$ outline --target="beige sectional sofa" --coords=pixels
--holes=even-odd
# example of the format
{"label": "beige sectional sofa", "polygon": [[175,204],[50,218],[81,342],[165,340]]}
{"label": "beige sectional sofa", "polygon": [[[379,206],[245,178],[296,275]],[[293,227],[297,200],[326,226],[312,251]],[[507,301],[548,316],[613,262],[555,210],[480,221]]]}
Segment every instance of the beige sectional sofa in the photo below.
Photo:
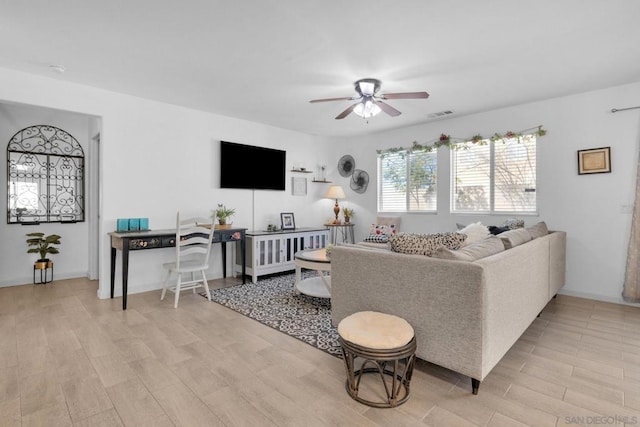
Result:
{"label": "beige sectional sofa", "polygon": [[334,247],[331,254],[332,274],[332,320],[335,326],[345,317],[358,311],[371,310],[397,315],[406,319],[415,329],[417,344],[417,356],[422,359],[471,377],[473,394],[477,393],[479,385],[561,288],[565,282],[566,232],[554,231],[498,253],[472,261],[461,261],[435,258],[422,255],[410,255],[384,250],[378,250],[355,245]]}

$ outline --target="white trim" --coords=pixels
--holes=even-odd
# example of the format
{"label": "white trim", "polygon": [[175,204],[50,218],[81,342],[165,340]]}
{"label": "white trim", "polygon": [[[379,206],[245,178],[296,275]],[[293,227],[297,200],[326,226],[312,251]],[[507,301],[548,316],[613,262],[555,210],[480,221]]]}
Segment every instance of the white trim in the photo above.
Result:
{"label": "white trim", "polygon": [[601,302],[605,302],[636,307],[640,307],[640,304],[636,303],[628,303],[620,296],[616,298],[612,297],[608,297],[603,295],[584,292],[567,290],[561,289],[558,294],[588,299],[597,301]]}
{"label": "white trim", "polygon": [[[0,281],[0,288],[16,286],[33,285],[33,275],[27,276],[20,277],[13,279]],[[62,280],[78,278],[88,278],[88,272],[68,272],[64,274],[57,274],[54,266],[54,280],[53,284],[55,284],[55,281]]]}

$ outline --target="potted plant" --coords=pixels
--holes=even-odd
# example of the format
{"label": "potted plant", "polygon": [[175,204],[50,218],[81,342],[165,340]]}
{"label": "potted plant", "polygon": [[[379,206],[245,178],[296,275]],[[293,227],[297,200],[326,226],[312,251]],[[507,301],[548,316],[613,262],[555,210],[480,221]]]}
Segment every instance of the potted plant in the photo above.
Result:
{"label": "potted plant", "polygon": [[227,208],[224,204],[219,204],[218,203],[217,208],[214,212],[214,217],[219,221],[217,222],[221,225],[226,225],[229,218],[235,214],[235,209],[231,208]]}
{"label": "potted plant", "polygon": [[350,219],[354,214],[354,210],[351,208],[342,207],[344,218],[345,223],[350,223]]}
{"label": "potted plant", "polygon": [[49,235],[45,237],[43,232],[32,232],[25,235],[29,237],[26,242],[31,247],[26,253],[37,253],[41,256],[38,262],[48,262],[47,254],[56,254],[60,252],[54,245],[59,245],[60,243],[61,236],[54,234]]}

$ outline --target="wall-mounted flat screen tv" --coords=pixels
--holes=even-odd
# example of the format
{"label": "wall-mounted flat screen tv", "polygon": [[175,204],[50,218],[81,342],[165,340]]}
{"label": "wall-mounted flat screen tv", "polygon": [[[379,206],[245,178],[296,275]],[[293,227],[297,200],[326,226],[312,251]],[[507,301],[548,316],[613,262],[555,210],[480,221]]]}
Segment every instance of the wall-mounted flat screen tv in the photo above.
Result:
{"label": "wall-mounted flat screen tv", "polygon": [[285,191],[286,164],[286,151],[263,147],[242,144],[225,141],[221,141],[220,150],[220,188],[246,189],[275,190]]}

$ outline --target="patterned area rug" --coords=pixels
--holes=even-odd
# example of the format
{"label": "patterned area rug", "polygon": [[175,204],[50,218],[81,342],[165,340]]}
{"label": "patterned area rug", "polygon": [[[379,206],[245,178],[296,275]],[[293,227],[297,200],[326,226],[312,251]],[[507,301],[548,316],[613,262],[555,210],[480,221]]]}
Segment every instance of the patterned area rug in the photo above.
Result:
{"label": "patterned area rug", "polygon": [[[235,311],[309,344],[334,356],[342,358],[337,329],[331,325],[331,308],[330,299],[318,298],[294,293],[295,274],[287,274],[258,280],[257,284],[249,283],[210,291],[212,300]],[[303,271],[303,278],[307,275],[317,273]],[[200,295],[205,296],[205,292]]]}

